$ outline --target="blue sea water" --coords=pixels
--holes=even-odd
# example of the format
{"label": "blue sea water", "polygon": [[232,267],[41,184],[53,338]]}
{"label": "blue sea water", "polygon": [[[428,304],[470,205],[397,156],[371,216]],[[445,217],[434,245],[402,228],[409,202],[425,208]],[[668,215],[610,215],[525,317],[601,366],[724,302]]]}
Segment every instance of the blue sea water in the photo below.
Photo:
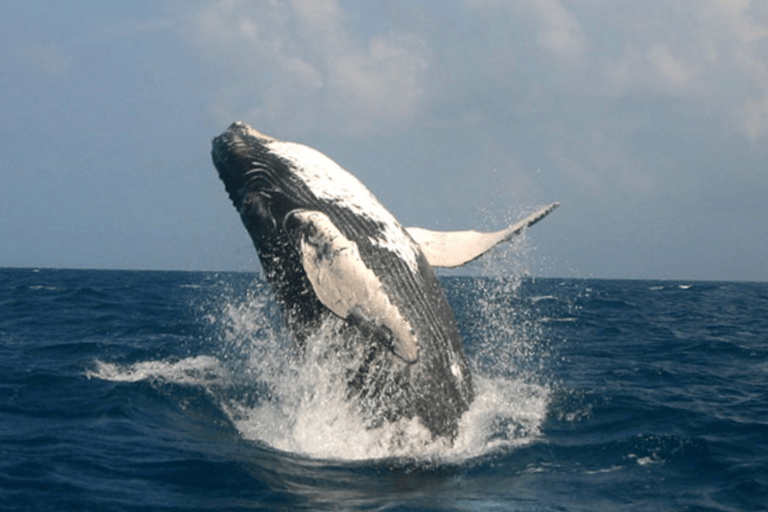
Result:
{"label": "blue sea water", "polygon": [[477,399],[463,419],[454,445],[429,440],[417,424],[405,422],[367,431],[328,382],[328,365],[319,339],[304,360],[293,353],[266,285],[254,274],[233,273],[0,269],[0,511],[337,510],[416,511],[768,510],[768,283],[750,283],[442,277],[461,329],[474,372]]}

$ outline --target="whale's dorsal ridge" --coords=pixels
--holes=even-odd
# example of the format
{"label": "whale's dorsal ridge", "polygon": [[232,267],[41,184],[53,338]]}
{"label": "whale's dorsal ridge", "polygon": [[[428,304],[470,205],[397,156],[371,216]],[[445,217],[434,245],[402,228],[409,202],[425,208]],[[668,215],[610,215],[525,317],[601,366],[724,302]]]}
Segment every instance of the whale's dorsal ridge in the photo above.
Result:
{"label": "whale's dorsal ridge", "polygon": [[476,259],[498,244],[519,234],[526,228],[534,224],[556,209],[560,204],[556,202],[542,208],[512,225],[502,230],[494,232],[479,232],[474,230],[460,231],[434,231],[416,227],[406,228],[409,234],[418,243],[431,266],[435,267],[452,268],[461,266]]}

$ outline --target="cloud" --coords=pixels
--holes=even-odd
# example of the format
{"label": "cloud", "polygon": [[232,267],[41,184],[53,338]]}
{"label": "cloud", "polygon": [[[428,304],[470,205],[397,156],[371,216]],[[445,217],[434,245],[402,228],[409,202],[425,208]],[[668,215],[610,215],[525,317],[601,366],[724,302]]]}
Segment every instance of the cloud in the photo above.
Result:
{"label": "cloud", "polygon": [[419,110],[423,94],[423,74],[428,64],[426,46],[420,36],[404,33],[385,33],[356,38],[351,28],[353,21],[335,0],[308,0],[247,2],[234,0],[219,0],[208,4],[191,21],[190,34],[227,77],[218,94],[215,110],[226,119],[247,115],[269,120],[274,124],[291,121],[316,128],[329,122],[356,130],[378,122],[402,121],[413,117]]}
{"label": "cloud", "polygon": [[697,68],[692,64],[672,54],[665,44],[654,43],[644,50],[639,50],[633,46],[626,48],[623,56],[615,62],[608,63],[607,80],[607,90],[613,94],[619,95],[629,92],[633,89],[646,90],[661,94],[684,96],[701,92],[702,84],[697,75]]}
{"label": "cloud", "polygon": [[738,130],[751,139],[768,135],[768,31],[768,12],[763,3],[741,0],[728,1],[710,0],[699,2],[695,10],[690,3],[679,0],[660,4],[649,3],[645,9],[636,13],[624,28],[624,36],[613,41],[623,49],[618,59],[597,54],[596,58],[603,62],[606,90],[613,95],[649,94],[686,99],[700,103],[705,109],[716,113],[727,123],[734,122]]}
{"label": "cloud", "polygon": [[[534,65],[522,63],[537,56],[517,53],[516,72],[527,72],[539,89],[548,88],[548,92],[587,97],[607,94],[606,99],[664,99],[692,102],[752,140],[768,136],[768,2],[753,0],[704,0],[693,3],[683,0],[653,0],[640,4],[616,3],[599,0],[569,4],[560,0],[463,0],[470,14],[480,10],[487,15],[508,16],[529,21],[536,45],[556,59],[552,62],[537,60]],[[503,32],[497,31],[494,40],[500,47],[504,45]],[[510,41],[514,36],[518,48],[522,39],[516,34],[507,36]]]}
{"label": "cloud", "polygon": [[[515,109],[531,110],[525,98],[545,98],[557,93],[575,98],[665,98],[696,103],[751,139],[768,136],[768,9],[763,2],[707,0],[692,4],[683,0],[652,0],[643,4],[619,4],[597,0],[577,4],[556,0],[458,0],[438,8],[456,14],[436,16],[432,7],[379,9],[388,16],[385,29],[346,10],[340,0],[209,0],[188,21],[187,32],[216,67],[221,78],[213,108],[222,121],[245,116],[276,125],[303,126],[307,131],[332,123],[353,132],[373,127],[406,123],[448,107],[468,113],[469,118],[484,120],[500,111],[515,115]],[[547,60],[525,46],[532,42],[553,59]],[[454,41],[449,34],[456,32],[462,36]],[[491,106],[490,112],[481,112],[483,105]],[[462,99],[463,92],[476,97]],[[486,20],[478,25],[480,14]]]}
{"label": "cloud", "polygon": [[733,109],[733,116],[741,125],[744,133],[751,139],[757,139],[768,135],[768,9],[763,5],[762,13],[752,12],[752,2],[746,0],[714,4],[705,19],[707,27],[721,27],[730,37],[730,44],[712,45],[713,62],[721,65],[737,76],[742,77],[743,81],[737,89],[741,96],[734,98],[740,103]]}
{"label": "cloud", "polygon": [[745,101],[740,117],[743,123],[744,130],[747,136],[753,139],[757,139],[768,135],[768,95],[762,99],[756,100],[749,98]]}
{"label": "cloud", "polygon": [[520,1],[508,0],[466,0],[467,5],[489,9],[503,9],[513,13],[532,18],[537,22],[537,41],[540,46],[548,51],[554,56],[564,60],[582,57],[586,53],[587,44],[583,29],[571,12],[558,0],[524,0]]}
{"label": "cloud", "polygon": [[529,0],[521,4],[533,11],[540,23],[539,41],[542,46],[561,58],[568,59],[582,57],[585,53],[587,44],[582,28],[573,15],[557,0]]}

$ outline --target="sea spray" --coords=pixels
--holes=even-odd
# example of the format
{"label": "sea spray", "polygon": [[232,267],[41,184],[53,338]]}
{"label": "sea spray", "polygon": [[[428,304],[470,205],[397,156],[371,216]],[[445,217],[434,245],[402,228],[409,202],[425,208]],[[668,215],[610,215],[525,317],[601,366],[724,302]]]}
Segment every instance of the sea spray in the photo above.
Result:
{"label": "sea spray", "polygon": [[[102,362],[88,375],[110,380],[147,380],[159,385],[169,382],[203,387],[244,439],[259,442],[279,450],[313,458],[351,460],[398,458],[424,461],[459,462],[498,450],[511,449],[536,441],[547,413],[550,391],[544,371],[546,356],[541,328],[526,299],[520,297],[527,247],[524,236],[513,244],[497,248],[483,260],[483,272],[487,277],[461,281],[463,295],[474,298],[457,312],[473,371],[476,398],[461,419],[457,438],[451,442],[442,438],[434,439],[418,419],[402,419],[392,422],[373,421],[348,395],[349,369],[357,367],[363,351],[351,350],[337,334],[340,325],[332,320],[307,340],[303,350],[296,349],[268,285],[258,275],[245,290],[224,285],[214,302],[201,306],[201,316],[207,323],[209,354],[175,361],[150,361],[123,366]],[[455,282],[446,277],[443,282],[450,288]]]}
{"label": "sea spray", "polygon": [[[435,457],[350,461],[313,458],[294,448],[280,450],[250,439],[291,439],[290,433],[241,434],[217,395],[241,406],[246,417],[265,426],[287,425],[289,420],[269,418],[265,412],[279,404],[232,360],[246,357],[247,349],[224,348],[222,305],[244,303],[255,274],[231,273],[2,269],[0,299],[6,314],[1,320],[3,461],[0,509],[73,511],[118,509],[175,510],[291,509],[302,510],[510,510],[682,509],[761,510],[766,502],[766,395],[768,283],[554,279],[524,279],[513,298],[542,322],[545,338],[533,346],[550,346],[558,366],[546,368],[543,387],[514,377],[489,378],[475,372],[478,401],[463,417],[458,439]],[[486,336],[481,320],[466,322],[477,309],[478,277],[443,278],[470,354]],[[485,392],[486,384],[508,392]]]}

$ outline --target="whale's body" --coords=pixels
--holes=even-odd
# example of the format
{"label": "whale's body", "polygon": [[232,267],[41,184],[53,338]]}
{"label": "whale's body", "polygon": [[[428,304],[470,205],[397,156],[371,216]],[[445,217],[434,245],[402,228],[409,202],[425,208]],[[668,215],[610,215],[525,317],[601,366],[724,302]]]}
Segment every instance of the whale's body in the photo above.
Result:
{"label": "whale's body", "polygon": [[273,288],[288,325],[299,346],[322,329],[339,338],[339,356],[349,363],[347,387],[371,425],[403,418],[418,418],[433,436],[456,437],[459,419],[473,400],[472,379],[453,313],[431,266],[457,266],[475,258],[500,241],[509,238],[551,211],[557,204],[550,205],[516,225],[497,233],[459,232],[441,233],[415,228],[405,229],[356,178],[318,151],[296,143],[283,142],[264,135],[238,121],[213,140],[212,158],[226,189],[255,245],[265,276]]}

